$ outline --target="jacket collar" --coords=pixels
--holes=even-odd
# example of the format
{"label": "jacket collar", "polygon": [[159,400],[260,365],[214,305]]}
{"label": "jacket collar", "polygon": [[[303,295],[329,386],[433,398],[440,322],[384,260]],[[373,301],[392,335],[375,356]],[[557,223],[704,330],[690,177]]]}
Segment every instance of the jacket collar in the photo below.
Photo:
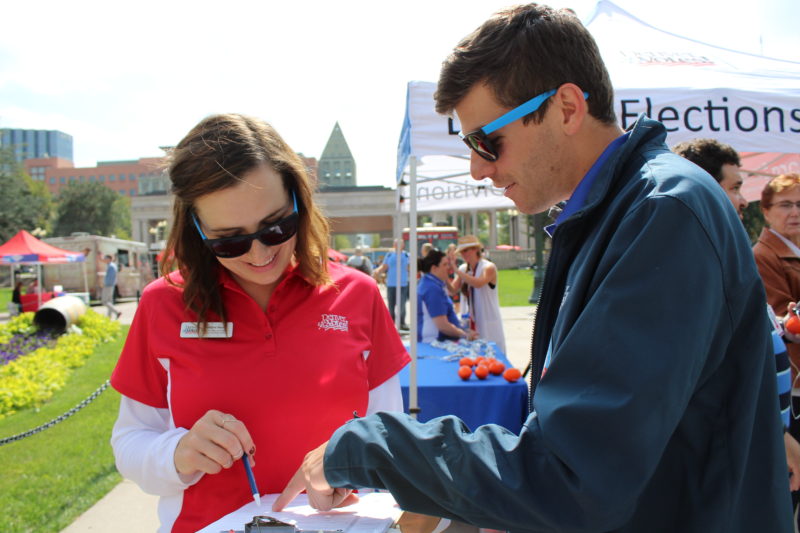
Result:
{"label": "jacket collar", "polygon": [[587,195],[584,206],[566,220],[579,217],[594,208],[606,198],[616,176],[623,175],[618,167],[629,162],[632,153],[638,150],[641,145],[648,144],[667,150],[665,143],[667,132],[662,124],[649,118],[644,114],[640,114],[636,121],[629,127],[627,140],[606,159],[598,170],[598,175]]}
{"label": "jacket collar", "polygon": [[563,220],[567,220],[574,214],[584,208],[589,194],[606,161],[626,141],[631,132],[627,132],[617,138],[609,144],[594,163],[573,192],[563,209],[557,216],[553,224],[545,227],[545,230],[551,237],[556,228]]}
{"label": "jacket collar", "polygon": [[798,259],[798,256],[793,253],[789,247],[768,228],[764,227],[757,241],[773,251],[776,255],[782,259]]}
{"label": "jacket collar", "polygon": [[431,282],[443,288],[444,286],[444,281],[441,280],[437,277],[430,273],[425,273],[422,277],[427,279]]}

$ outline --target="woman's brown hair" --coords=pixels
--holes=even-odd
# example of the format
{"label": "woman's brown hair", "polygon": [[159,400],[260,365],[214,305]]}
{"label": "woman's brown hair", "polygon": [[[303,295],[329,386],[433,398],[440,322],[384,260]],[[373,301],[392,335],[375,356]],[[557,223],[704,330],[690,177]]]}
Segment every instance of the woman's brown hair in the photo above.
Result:
{"label": "woman's brown hair", "polygon": [[312,185],[303,162],[271,125],[258,119],[238,114],[222,114],[207,117],[194,127],[170,153],[168,170],[174,200],[172,228],[166,246],[161,271],[169,283],[176,284],[168,275],[177,268],[183,277],[183,296],[186,306],[197,313],[201,331],[205,330],[209,311],[226,320],[218,276],[220,265],[215,255],[207,248],[192,221],[194,203],[199,197],[237,185],[245,174],[262,164],[266,164],[281,176],[286,191],[295,191],[299,215],[299,227],[296,240],[295,255],[300,273],[310,284],[321,285],[331,282],[327,272],[327,252],[329,236],[329,223],[314,203]]}

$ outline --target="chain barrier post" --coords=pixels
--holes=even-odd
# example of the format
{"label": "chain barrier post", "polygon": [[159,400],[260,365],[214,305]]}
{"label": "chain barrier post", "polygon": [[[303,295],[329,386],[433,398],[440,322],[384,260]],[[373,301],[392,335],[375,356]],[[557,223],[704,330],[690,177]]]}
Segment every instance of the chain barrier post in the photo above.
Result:
{"label": "chain barrier post", "polygon": [[70,417],[90,403],[100,395],[110,384],[108,379],[103,384],[88,397],[67,412],[55,418],[44,424],[23,433],[0,439],[0,446],[23,439],[40,432]]}

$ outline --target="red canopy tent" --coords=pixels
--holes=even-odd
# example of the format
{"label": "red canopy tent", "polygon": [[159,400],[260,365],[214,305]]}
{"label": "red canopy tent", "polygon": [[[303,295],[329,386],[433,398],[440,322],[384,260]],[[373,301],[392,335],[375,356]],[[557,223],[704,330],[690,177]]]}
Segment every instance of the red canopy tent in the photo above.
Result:
{"label": "red canopy tent", "polygon": [[763,188],[770,179],[781,174],[800,172],[800,153],[774,153],[740,152],[741,170],[744,177],[744,182],[742,188],[742,194],[748,202],[760,200]]}
{"label": "red canopy tent", "polygon": [[[17,234],[4,244],[0,246],[0,264],[12,266],[12,287],[14,283],[14,265],[37,265],[38,304],[37,308],[42,304],[41,280],[41,266],[48,264],[59,264],[85,261],[85,257],[82,253],[58,248],[43,242],[24,230],[20,230]],[[88,291],[88,283],[84,269],[84,281]]]}
{"label": "red canopy tent", "polygon": [[73,251],[61,249],[48,244],[38,239],[25,230],[20,230],[17,234],[4,244],[0,246],[0,264],[22,264],[55,263],[82,262],[86,259],[83,254]]}

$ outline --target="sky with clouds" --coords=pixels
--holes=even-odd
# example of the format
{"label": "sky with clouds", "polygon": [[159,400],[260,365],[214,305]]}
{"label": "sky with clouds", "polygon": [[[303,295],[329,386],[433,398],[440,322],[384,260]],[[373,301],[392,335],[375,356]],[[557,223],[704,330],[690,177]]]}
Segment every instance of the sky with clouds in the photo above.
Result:
{"label": "sky with clouds", "polygon": [[[73,136],[76,166],[94,166],[97,161],[126,160],[162,155],[161,146],[175,145],[202,117],[219,112],[242,112],[270,121],[296,151],[318,158],[337,120],[356,159],[359,184],[393,186],[397,144],[404,113],[406,85],[409,80],[436,80],[442,60],[459,40],[497,10],[514,2],[491,0],[406,0],[392,3],[376,1],[194,1],[117,3],[81,0],[65,2],[47,1],[6,3],[3,8],[4,27],[0,35],[0,127],[61,130]],[[796,0],[675,0],[668,2],[616,0],[616,4],[655,27],[722,46],[800,62],[800,3]],[[553,0],[550,5],[571,8],[585,21],[594,9],[595,0]]]}

